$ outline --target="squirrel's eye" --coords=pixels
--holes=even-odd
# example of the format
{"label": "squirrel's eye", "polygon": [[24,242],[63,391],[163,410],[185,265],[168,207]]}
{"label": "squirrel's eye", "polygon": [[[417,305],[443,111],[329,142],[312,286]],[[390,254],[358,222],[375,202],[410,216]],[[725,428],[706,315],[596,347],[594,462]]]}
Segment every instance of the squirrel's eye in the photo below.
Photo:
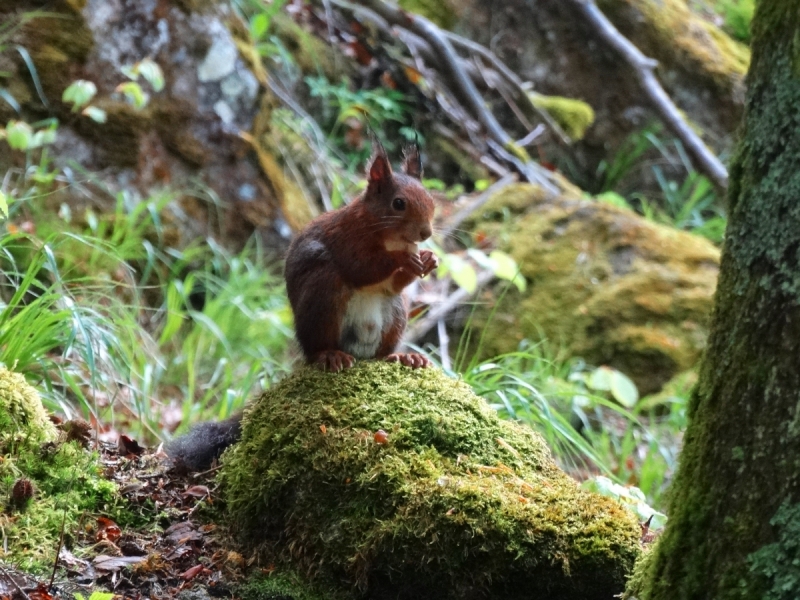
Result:
{"label": "squirrel's eye", "polygon": [[399,198],[395,198],[392,202],[392,207],[396,210],[401,211],[405,210],[406,206],[406,201],[402,198],[397,197]]}

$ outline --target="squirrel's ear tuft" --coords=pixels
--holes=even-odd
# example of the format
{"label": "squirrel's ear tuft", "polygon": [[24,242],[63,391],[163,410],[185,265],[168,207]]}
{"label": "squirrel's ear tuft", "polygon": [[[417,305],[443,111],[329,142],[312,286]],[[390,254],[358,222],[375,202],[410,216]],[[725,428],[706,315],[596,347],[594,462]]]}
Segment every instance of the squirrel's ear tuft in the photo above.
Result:
{"label": "squirrel's ear tuft", "polygon": [[423,169],[418,145],[416,144],[406,148],[404,152],[404,159],[402,165],[403,172],[409,176],[418,179],[422,178]]}
{"label": "squirrel's ear tuft", "polygon": [[368,182],[370,185],[375,184],[379,184],[390,180],[392,176],[392,171],[390,163],[384,149],[379,146],[377,150],[373,155],[368,168]]}

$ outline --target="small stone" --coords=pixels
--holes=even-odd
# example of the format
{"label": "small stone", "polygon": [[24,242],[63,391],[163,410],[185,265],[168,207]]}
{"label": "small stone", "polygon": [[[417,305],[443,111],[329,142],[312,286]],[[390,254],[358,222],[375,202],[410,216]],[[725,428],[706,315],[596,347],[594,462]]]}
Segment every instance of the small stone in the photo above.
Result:
{"label": "small stone", "polygon": [[220,36],[215,39],[210,48],[205,58],[198,68],[198,77],[201,82],[205,82],[218,81],[234,72],[238,52],[236,46],[229,37]]}

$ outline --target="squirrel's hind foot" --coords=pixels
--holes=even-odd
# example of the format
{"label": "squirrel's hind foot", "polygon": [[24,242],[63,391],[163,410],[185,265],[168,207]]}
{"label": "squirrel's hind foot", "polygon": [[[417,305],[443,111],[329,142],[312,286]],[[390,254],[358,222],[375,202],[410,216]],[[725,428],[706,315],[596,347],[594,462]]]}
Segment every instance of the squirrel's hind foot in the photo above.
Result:
{"label": "squirrel's hind foot", "polygon": [[404,365],[411,368],[425,368],[431,365],[431,362],[428,358],[421,354],[415,353],[394,353],[386,356],[385,360],[391,362],[399,362]]}
{"label": "squirrel's hind foot", "polygon": [[355,363],[355,358],[351,355],[339,350],[332,350],[330,351],[324,351],[317,354],[308,362],[315,364],[327,371],[338,372],[344,369],[351,368]]}

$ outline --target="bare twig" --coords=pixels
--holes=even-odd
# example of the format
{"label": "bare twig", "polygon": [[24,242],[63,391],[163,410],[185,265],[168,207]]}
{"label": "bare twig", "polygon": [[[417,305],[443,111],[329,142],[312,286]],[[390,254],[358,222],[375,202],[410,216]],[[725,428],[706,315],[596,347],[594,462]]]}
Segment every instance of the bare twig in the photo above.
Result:
{"label": "bare twig", "polygon": [[[437,325],[438,321],[442,319],[474,294],[462,288],[458,288],[440,304],[434,307],[422,318],[417,321],[410,327],[406,331],[404,342],[407,344],[412,344],[417,342],[433,328]],[[486,270],[478,274],[476,291],[480,289],[495,277],[494,272]]]}
{"label": "bare twig", "polygon": [[437,323],[437,331],[439,339],[439,345],[442,368],[448,371],[452,369],[452,363],[449,351],[449,336],[445,324],[444,319],[439,319]]}
{"label": "bare twig", "polygon": [[[515,156],[517,160],[512,161],[516,169],[529,181],[537,184],[550,194],[558,194],[559,187],[546,170],[529,158],[524,148],[518,146],[496,119],[475,86],[465,67],[466,62],[460,58],[441,29],[424,17],[404,11],[396,5],[382,0],[363,0],[371,14],[379,17],[392,26],[410,31],[424,40],[430,47],[435,57],[437,69],[452,85],[452,92],[474,118],[479,121],[488,134],[488,139],[506,150],[506,156]],[[362,8],[344,0],[332,0],[336,5],[352,11],[356,14],[366,14]],[[372,17],[374,23],[380,22]]]}
{"label": "bare twig", "polygon": [[55,578],[57,571],[58,563],[61,549],[63,548],[67,509],[68,508],[64,507],[58,545],[56,549],[55,558],[54,562],[53,569],[49,583],[49,588],[52,588]]}
{"label": "bare twig", "polygon": [[456,231],[463,221],[487,203],[496,193],[515,181],[517,177],[512,173],[508,173],[495,182],[469,203],[449,219],[447,226],[440,231],[441,237],[446,239],[451,236],[454,231]]}
{"label": "bare twig", "polygon": [[513,141],[506,131],[499,124],[492,113],[487,109],[484,101],[472,81],[460,64],[460,59],[447,39],[436,25],[422,16],[406,12],[396,5],[380,0],[366,0],[366,4],[391,24],[410,30],[424,39],[430,44],[440,61],[440,66],[457,85],[456,93],[460,96],[459,100],[465,104],[476,118],[483,124],[490,136],[503,146],[510,145]]}
{"label": "bare twig", "polygon": [[0,571],[11,583],[19,594],[26,600],[31,600],[29,596],[8,572],[2,564],[0,564]]}
{"label": "bare twig", "polygon": [[699,170],[706,174],[720,189],[728,189],[728,174],[726,168],[718,158],[704,143],[683,118],[677,108],[659,82],[654,73],[657,61],[645,56],[638,48],[622,35],[600,10],[592,0],[568,0],[579,14],[589,23],[603,41],[623,58],[633,70],[643,88],[653,107],[676,136],[680,139],[695,162]]}
{"label": "bare twig", "polygon": [[538,115],[563,143],[568,145],[572,142],[569,137],[547,111],[538,107],[532,102],[522,81],[498,56],[484,46],[457,34],[444,30],[444,35],[455,45],[478,55],[487,61],[505,80],[513,89],[517,98],[524,98],[528,107]]}
{"label": "bare twig", "polygon": [[462,151],[484,166],[490,171],[496,175],[502,177],[510,173],[510,170],[490,156],[483,154],[468,142],[460,138],[451,130],[439,122],[434,125],[434,131],[457,146]]}

